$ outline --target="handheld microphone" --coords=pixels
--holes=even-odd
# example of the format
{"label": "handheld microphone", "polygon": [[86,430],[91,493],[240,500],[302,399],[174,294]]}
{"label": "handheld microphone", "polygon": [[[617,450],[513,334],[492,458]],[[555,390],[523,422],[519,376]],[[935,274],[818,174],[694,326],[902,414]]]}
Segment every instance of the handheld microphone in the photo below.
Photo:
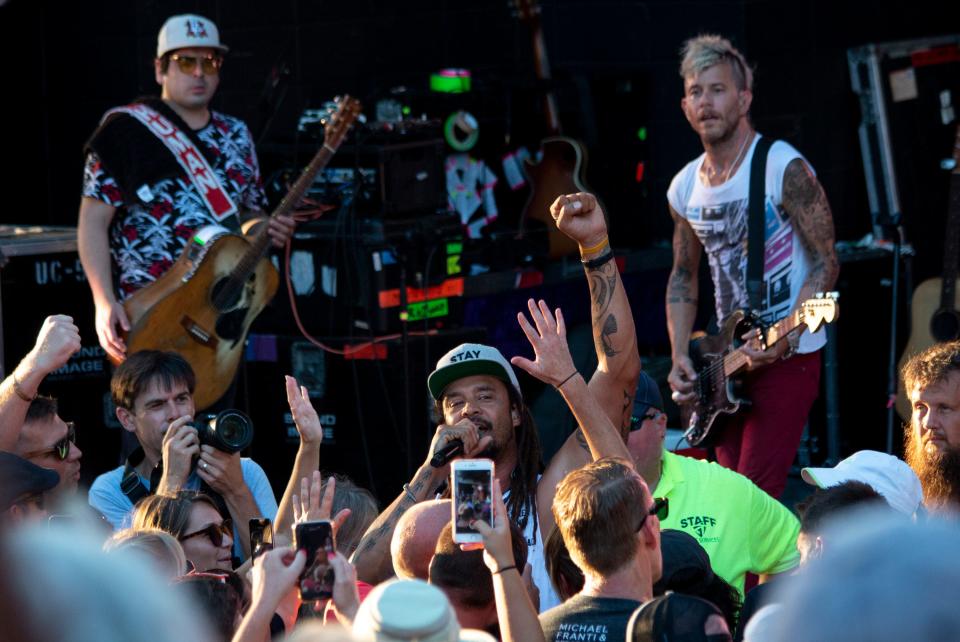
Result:
{"label": "handheld microphone", "polygon": [[452,439],[447,445],[437,452],[434,455],[429,464],[435,468],[441,467],[448,463],[452,458],[464,452],[464,445],[462,439]]}

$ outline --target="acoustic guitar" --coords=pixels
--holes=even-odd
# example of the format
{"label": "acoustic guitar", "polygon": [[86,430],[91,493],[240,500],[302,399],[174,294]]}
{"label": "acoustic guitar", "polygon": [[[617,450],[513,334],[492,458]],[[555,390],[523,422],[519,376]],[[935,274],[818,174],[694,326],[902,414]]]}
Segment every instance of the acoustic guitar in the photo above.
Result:
{"label": "acoustic guitar", "polygon": [[685,437],[691,446],[705,446],[716,419],[721,413],[732,414],[748,401],[741,397],[742,382],[735,376],[749,365],[740,338],[750,331],[759,331],[763,345],[769,348],[806,328],[813,333],[824,323],[832,323],[838,316],[837,292],[817,293],[816,298],[806,300],[793,312],[763,331],[753,317],[738,310],[725,322],[720,334],[703,336],[691,342],[690,354],[697,376],[694,388],[696,396],[691,402],[681,406],[681,425],[685,427]]}
{"label": "acoustic guitar", "polygon": [[[126,337],[128,354],[144,349],[171,350],[180,354],[190,363],[196,374],[195,404],[198,410],[209,407],[221,397],[232,382],[239,363],[250,324],[274,295],[279,281],[277,270],[266,256],[270,241],[264,221],[252,237],[237,234],[219,226],[207,226],[197,231],[173,266],[154,282],[135,293],[123,304],[132,326]],[[273,212],[271,218],[289,213],[299,202],[319,171],[326,166],[360,112],[360,103],[347,95],[338,101],[338,109],[325,124],[323,145]]]}
{"label": "acoustic guitar", "polygon": [[[577,244],[558,229],[548,209],[559,195],[589,191],[584,180],[587,160],[586,148],[579,141],[561,135],[561,127],[555,98],[552,91],[546,91],[543,96],[544,108],[549,136],[541,141],[539,161],[528,159],[524,161],[524,170],[532,189],[520,217],[519,236],[526,234],[529,218],[544,223],[547,233],[549,257],[553,259],[574,254],[579,250]],[[544,84],[549,83],[551,74],[540,18],[541,10],[538,2],[529,0],[515,0],[515,12],[518,18],[529,25],[533,41],[534,61],[537,78]]]}
{"label": "acoustic guitar", "polygon": [[[911,317],[911,334],[898,365],[898,373],[910,357],[937,343],[960,339],[960,291],[958,279],[958,260],[960,256],[960,125],[956,130],[953,154],[954,166],[950,179],[948,208],[942,277],[927,279],[915,288],[912,298]],[[900,384],[896,400],[896,409],[903,421],[909,421],[912,413],[911,405],[904,387]]]}

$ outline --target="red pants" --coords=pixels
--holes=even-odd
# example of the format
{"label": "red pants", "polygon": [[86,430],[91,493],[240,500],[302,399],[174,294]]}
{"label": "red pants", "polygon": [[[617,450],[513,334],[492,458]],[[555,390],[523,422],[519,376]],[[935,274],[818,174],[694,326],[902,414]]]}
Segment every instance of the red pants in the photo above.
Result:
{"label": "red pants", "polygon": [[746,476],[774,498],[779,498],[785,488],[787,476],[795,456],[810,409],[819,392],[820,364],[820,351],[796,356],[784,361],[778,361],[744,377],[744,397],[753,404],[726,419],[715,450],[718,463]]}

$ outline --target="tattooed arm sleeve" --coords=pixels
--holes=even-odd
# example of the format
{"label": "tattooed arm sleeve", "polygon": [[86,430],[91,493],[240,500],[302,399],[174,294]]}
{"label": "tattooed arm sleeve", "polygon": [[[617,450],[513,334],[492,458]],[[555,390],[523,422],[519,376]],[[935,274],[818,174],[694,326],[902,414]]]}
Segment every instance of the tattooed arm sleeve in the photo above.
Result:
{"label": "tattooed arm sleeve", "polygon": [[702,247],[689,223],[670,207],[670,212],[674,222],[673,247],[673,266],[669,277],[666,294],[666,316],[673,357],[687,355],[690,336],[697,311],[698,283],[698,273]]}
{"label": "tattooed arm sleeve", "polygon": [[835,233],[831,210],[823,189],[805,162],[798,158],[790,162],[785,171],[783,181],[783,206],[793,221],[795,230],[808,253],[811,260],[811,267],[798,296],[798,302],[811,298],[815,293],[830,290],[834,287],[839,271],[839,263],[835,247]]}
{"label": "tattooed arm sleeve", "polygon": [[585,267],[591,299],[591,321],[598,366],[589,383],[589,389],[623,437],[628,433],[633,400],[641,366],[634,320],[628,299],[615,261],[611,260],[596,268]]}
{"label": "tattooed arm sleeve", "polygon": [[364,534],[351,558],[352,562],[356,568],[358,579],[375,585],[393,576],[393,567],[391,551],[391,541],[394,531],[401,516],[416,503],[428,499],[432,488],[431,471],[421,468],[405,490],[377,517]]}

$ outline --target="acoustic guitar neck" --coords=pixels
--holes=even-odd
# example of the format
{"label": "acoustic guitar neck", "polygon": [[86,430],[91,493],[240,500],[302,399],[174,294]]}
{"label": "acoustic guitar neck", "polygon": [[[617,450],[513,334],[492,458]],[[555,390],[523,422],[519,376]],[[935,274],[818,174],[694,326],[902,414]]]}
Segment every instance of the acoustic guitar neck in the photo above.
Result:
{"label": "acoustic guitar neck", "polygon": [[[313,182],[316,176],[329,162],[359,114],[361,107],[357,100],[349,96],[344,96],[338,103],[338,110],[325,122],[324,143],[270,216],[271,220],[290,213],[297,205]],[[266,256],[269,245],[268,225],[263,225],[250,242],[249,247],[232,271],[227,282],[215,296],[214,304],[221,306],[234,299],[261,260]]]}

